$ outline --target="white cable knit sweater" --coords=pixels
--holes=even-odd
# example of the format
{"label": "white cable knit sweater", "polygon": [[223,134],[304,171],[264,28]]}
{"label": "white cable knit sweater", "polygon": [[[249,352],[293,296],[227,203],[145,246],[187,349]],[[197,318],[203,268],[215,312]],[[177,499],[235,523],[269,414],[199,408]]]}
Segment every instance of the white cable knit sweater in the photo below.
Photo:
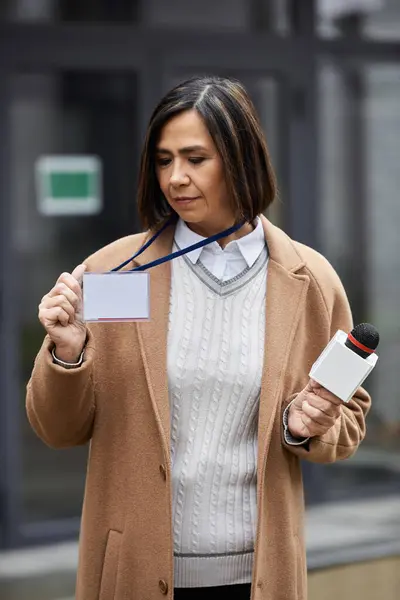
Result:
{"label": "white cable knit sweater", "polygon": [[257,514],[256,498],[257,438],[258,412],[263,360],[265,321],[265,302],[267,271],[267,250],[261,245],[261,252],[253,265],[227,281],[218,280],[201,264],[201,254],[195,265],[189,256],[174,260],[172,266],[171,302],[168,341],[168,370],[171,416],[171,458],[172,462],[175,587],[198,587],[246,583],[251,581]]}

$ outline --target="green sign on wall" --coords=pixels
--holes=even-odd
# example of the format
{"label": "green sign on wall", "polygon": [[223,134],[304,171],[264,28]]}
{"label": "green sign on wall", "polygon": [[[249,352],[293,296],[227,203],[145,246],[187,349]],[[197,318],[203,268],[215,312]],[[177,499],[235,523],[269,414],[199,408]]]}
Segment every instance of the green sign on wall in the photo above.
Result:
{"label": "green sign on wall", "polygon": [[35,172],[37,203],[39,212],[45,216],[66,215],[90,215],[99,213],[102,208],[102,168],[100,159],[95,156],[84,156],[51,155],[39,157],[35,165]]}

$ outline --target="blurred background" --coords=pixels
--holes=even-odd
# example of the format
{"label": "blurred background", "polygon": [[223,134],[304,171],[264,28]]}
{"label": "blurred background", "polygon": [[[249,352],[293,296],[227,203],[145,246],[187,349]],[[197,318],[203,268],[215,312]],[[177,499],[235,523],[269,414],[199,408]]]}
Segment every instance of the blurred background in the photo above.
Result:
{"label": "blurred background", "polygon": [[338,270],[350,299],[355,322],[370,321],[381,331],[380,363],[365,385],[374,399],[366,440],[352,460],[327,466],[304,465],[307,511],[307,542],[311,600],[400,598],[400,396],[397,371],[400,367],[400,9],[400,0],[50,0],[0,0],[0,599],[5,600],[72,600],[87,448],[51,451],[31,432],[24,412],[25,387],[44,334],[37,320],[37,305],[61,271],[71,269],[90,253],[114,239],[140,230],[135,203],[139,151],[150,112],[164,92],[181,80],[198,73],[234,76],[246,85],[259,111],[278,176],[280,197],[267,216],[296,239],[321,251]]}

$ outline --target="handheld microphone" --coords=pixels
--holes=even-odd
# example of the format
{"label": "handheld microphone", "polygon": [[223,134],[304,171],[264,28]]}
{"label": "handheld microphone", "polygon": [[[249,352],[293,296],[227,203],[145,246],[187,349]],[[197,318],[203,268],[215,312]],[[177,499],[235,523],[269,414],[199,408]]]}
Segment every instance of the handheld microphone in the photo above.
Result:
{"label": "handheld microphone", "polygon": [[309,376],[325,388],[340,398],[343,402],[347,402],[353,397],[354,393],[370,373],[376,364],[378,357],[375,351],[379,343],[379,333],[373,325],[366,323],[358,324],[348,335],[340,329],[336,333],[311,368]]}
{"label": "handheld microphone", "polygon": [[365,358],[374,353],[379,343],[379,334],[375,327],[368,323],[363,323],[356,326],[348,335],[345,345],[357,354],[363,358]]}

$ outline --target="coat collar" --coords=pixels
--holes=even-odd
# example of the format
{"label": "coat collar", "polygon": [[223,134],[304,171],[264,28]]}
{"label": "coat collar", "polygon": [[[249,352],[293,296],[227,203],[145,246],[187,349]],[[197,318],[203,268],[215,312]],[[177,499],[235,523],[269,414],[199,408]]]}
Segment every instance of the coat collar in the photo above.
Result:
{"label": "coat collar", "polygon": [[[265,344],[263,372],[260,403],[258,436],[259,446],[258,477],[262,480],[262,471],[268,449],[275,414],[278,409],[279,397],[291,347],[298,322],[304,306],[309,280],[308,276],[297,272],[303,267],[304,263],[293,242],[285,233],[268,221],[265,217],[261,217],[269,253],[266,304]],[[151,400],[166,457],[166,463],[170,466],[170,413],[167,372],[167,348],[169,313],[171,278],[171,266],[168,261],[150,270],[151,321],[144,323],[136,323],[146,377]],[[171,252],[173,240],[174,227],[168,227],[144,253],[135,260],[135,264],[145,264]],[[149,233],[144,240],[151,239]]]}

